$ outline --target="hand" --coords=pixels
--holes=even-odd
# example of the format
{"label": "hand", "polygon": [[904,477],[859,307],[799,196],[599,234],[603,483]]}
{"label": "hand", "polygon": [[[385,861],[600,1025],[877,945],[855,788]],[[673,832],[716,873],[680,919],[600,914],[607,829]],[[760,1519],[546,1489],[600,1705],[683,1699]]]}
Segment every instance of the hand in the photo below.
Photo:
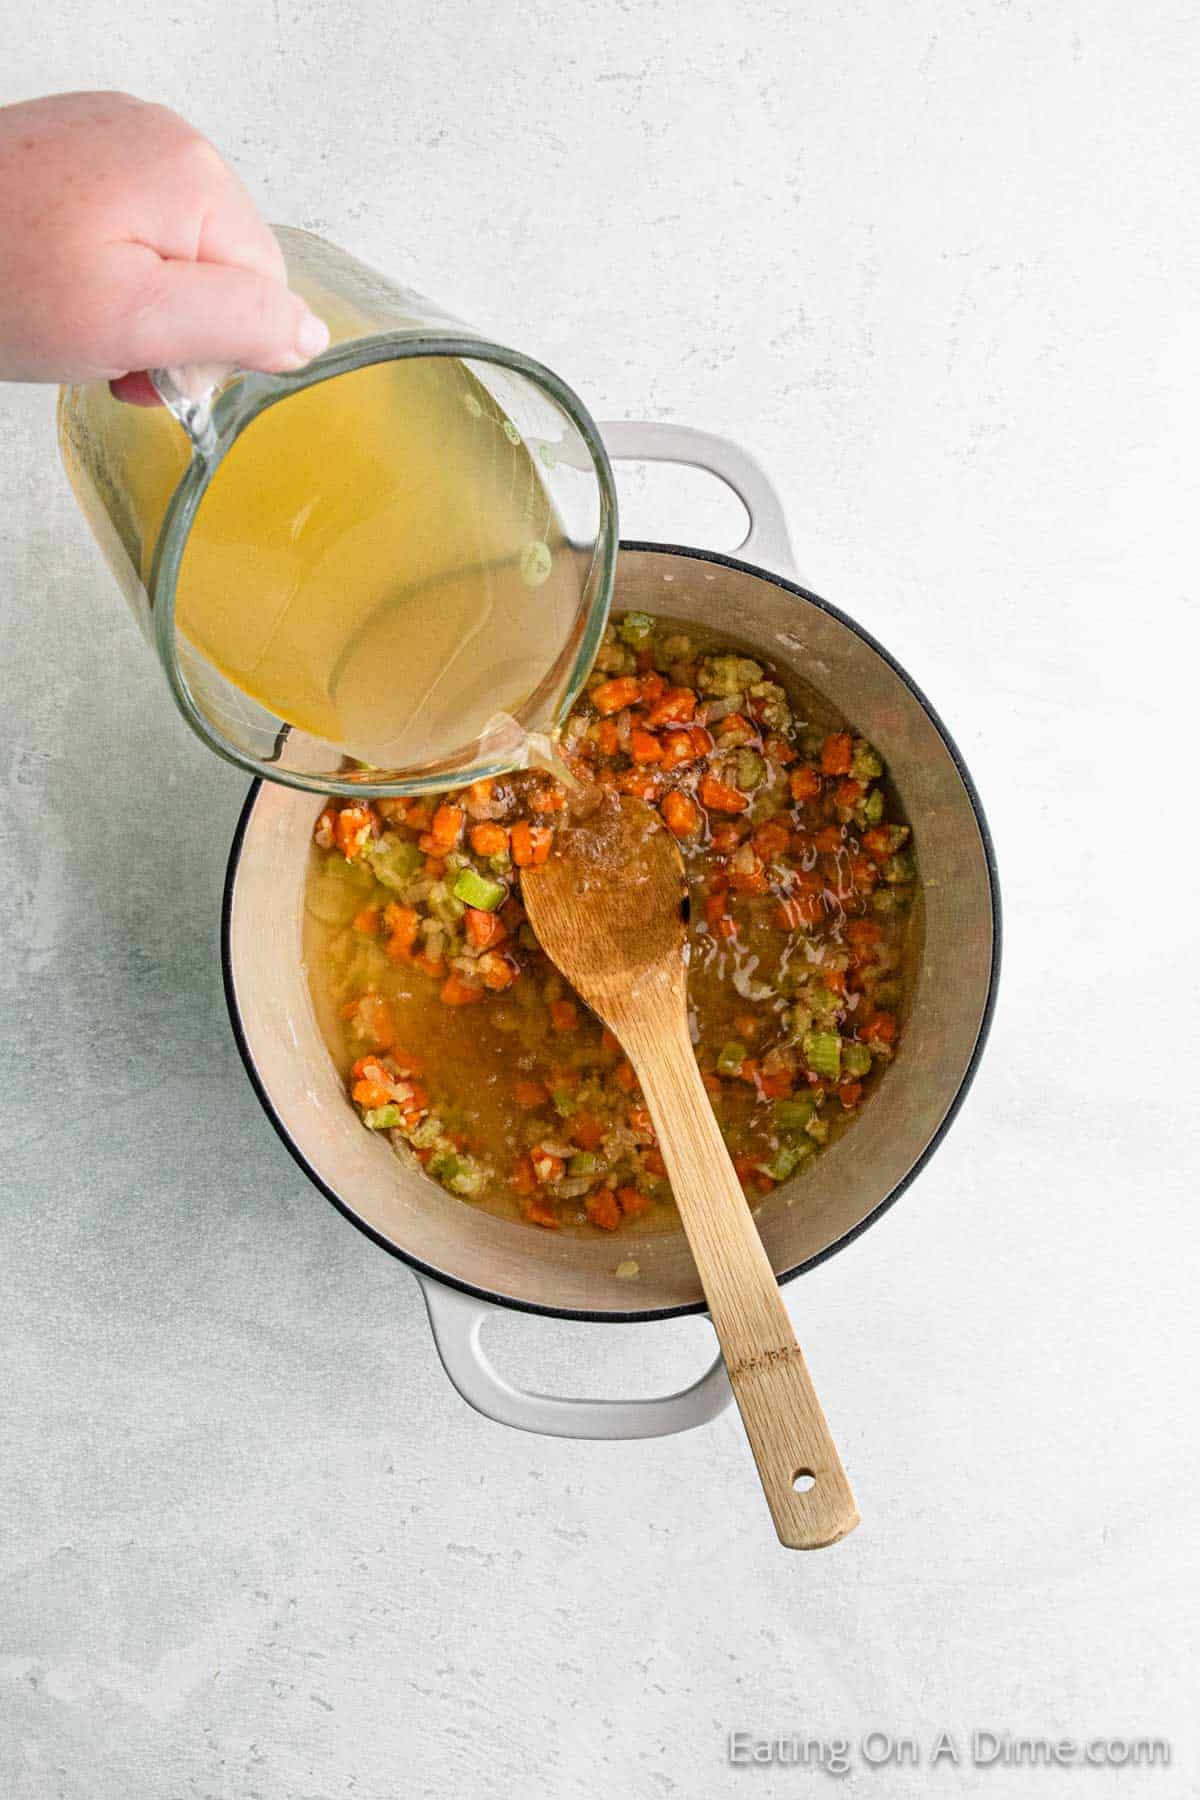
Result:
{"label": "hand", "polygon": [[206,139],[170,110],[120,93],[60,94],[0,109],[0,379],[23,381],[111,380],[123,398],[150,399],[154,390],[136,371],[199,362],[227,362],[271,372],[297,369],[326,346],[328,329],[288,287],[280,248],[239,181]]}

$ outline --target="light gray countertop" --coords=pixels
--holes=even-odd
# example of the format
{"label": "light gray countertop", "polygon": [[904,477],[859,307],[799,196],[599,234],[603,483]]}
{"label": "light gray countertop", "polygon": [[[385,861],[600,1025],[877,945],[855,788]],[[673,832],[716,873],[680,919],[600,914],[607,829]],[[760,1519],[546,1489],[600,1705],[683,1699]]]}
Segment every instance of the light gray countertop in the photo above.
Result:
{"label": "light gray countertop", "polygon": [[[1007,912],[1007,965],[993,1042],[959,1123],[914,1188],[877,1228],[787,1294],[859,1496],[864,1524],[843,1546],[805,1559],[778,1551],[734,1415],[688,1437],[628,1446],[557,1442],[508,1433],[469,1413],[441,1376],[413,1280],[310,1190],[264,1120],[239,1064],[221,999],[217,922],[224,862],[245,784],[188,736],[87,535],[56,462],[48,392],[0,389],[0,988],[4,992],[0,1326],[0,1792],[6,1800],[520,1800],[816,1792],[817,1775],[727,1765],[729,1732],[916,1736],[921,1769],[873,1771],[857,1749],[839,1791],[851,1796],[1197,1794],[1197,1206],[1195,826],[1197,219],[1194,100],[1200,33],[1195,9],[973,6],[503,4],[497,8],[213,4],[172,18],[146,0],[72,0],[7,33],[0,102],[71,85],[120,85],[185,109],[231,155],[270,215],[319,230],[556,366],[601,416],[666,418],[726,433],[763,457],[789,506],[803,578],[877,633],[934,699],[974,770],[997,837]],[[493,1340],[516,1374],[566,1391],[653,1392],[699,1368],[711,1337],[703,1321],[615,1329],[508,1317]],[[1089,1738],[1164,1735],[1174,1743],[1168,1772],[927,1767],[939,1727]],[[627,534],[727,547],[736,510],[702,483],[657,472],[627,483]]]}

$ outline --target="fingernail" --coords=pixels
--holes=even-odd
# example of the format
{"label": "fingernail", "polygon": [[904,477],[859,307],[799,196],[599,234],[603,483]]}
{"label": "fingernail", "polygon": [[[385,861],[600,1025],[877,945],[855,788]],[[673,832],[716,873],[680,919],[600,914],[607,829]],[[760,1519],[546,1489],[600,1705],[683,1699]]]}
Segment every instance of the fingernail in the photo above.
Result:
{"label": "fingernail", "polygon": [[318,355],[327,347],[330,340],[330,332],[325,323],[313,313],[307,311],[299,323],[295,338],[296,348],[301,357],[306,361]]}

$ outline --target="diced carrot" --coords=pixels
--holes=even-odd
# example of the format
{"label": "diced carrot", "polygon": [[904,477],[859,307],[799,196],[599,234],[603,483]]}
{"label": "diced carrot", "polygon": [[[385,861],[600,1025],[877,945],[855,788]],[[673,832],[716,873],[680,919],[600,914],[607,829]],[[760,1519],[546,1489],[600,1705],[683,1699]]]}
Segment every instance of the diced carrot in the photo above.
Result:
{"label": "diced carrot", "polygon": [[509,835],[506,827],[494,822],[485,822],[476,825],[471,829],[470,836],[471,847],[479,855],[489,857],[503,854],[507,851]]}
{"label": "diced carrot", "polygon": [[393,1092],[390,1085],[373,1080],[363,1079],[354,1083],[350,1094],[357,1105],[370,1109],[381,1107],[393,1100]]}
{"label": "diced carrot", "polygon": [[544,1146],[538,1145],[533,1148],[530,1154],[534,1173],[538,1182],[544,1185],[562,1178],[565,1172],[565,1160],[560,1156],[548,1150]]}
{"label": "diced carrot", "polygon": [[519,867],[543,865],[548,860],[553,834],[550,828],[531,824],[522,819],[511,828],[512,861]]}
{"label": "diced carrot", "polygon": [[848,1110],[857,1105],[862,1097],[863,1085],[860,1080],[842,1081],[837,1090],[838,1096],[843,1107]]}
{"label": "diced carrot", "polygon": [[626,707],[636,705],[640,697],[640,683],[635,677],[616,677],[599,685],[589,696],[593,705],[602,716],[615,713]]}
{"label": "diced carrot", "polygon": [[525,1200],[522,1208],[523,1216],[528,1222],[547,1229],[557,1229],[561,1226],[559,1219],[545,1200],[535,1194]]}
{"label": "diced carrot", "polygon": [[374,936],[378,934],[381,917],[381,909],[377,906],[367,906],[360,910],[355,916],[352,922],[352,927],[355,931],[365,935]]}
{"label": "diced carrot", "polygon": [[616,785],[619,792],[632,795],[648,803],[653,803],[661,792],[662,784],[662,777],[655,769],[643,767],[631,767],[618,775]]}
{"label": "diced carrot", "polygon": [[822,980],[825,987],[834,994],[845,994],[845,970],[830,968],[822,970]]}
{"label": "diced carrot", "polygon": [[721,1078],[713,1071],[707,1070],[701,1072],[701,1079],[711,1098],[720,1098],[723,1092]]}
{"label": "diced carrot", "polygon": [[754,1185],[759,1193],[763,1195],[769,1194],[776,1185],[773,1179],[760,1170],[756,1172],[753,1178]]}
{"label": "diced carrot", "polygon": [[652,1146],[643,1151],[643,1163],[648,1172],[659,1177],[665,1177],[667,1173],[666,1165],[660,1150]]}
{"label": "diced carrot", "polygon": [[844,848],[845,841],[841,827],[831,824],[820,828],[814,835],[814,843],[818,852],[831,856]]}
{"label": "diced carrot", "polygon": [[536,1185],[536,1179],[531,1158],[527,1153],[516,1157],[509,1179],[509,1185],[516,1193],[524,1195],[532,1193]]}
{"label": "diced carrot", "polygon": [[593,1114],[586,1112],[579,1112],[573,1116],[570,1122],[569,1136],[574,1143],[584,1150],[593,1151],[599,1148],[605,1134],[605,1128],[601,1120]]}
{"label": "diced carrot", "polygon": [[693,725],[690,729],[689,734],[697,757],[707,756],[715,747],[715,741],[712,734],[704,727]]}
{"label": "diced carrot", "polygon": [[652,666],[648,672],[643,673],[640,683],[640,698],[645,705],[655,702],[668,692],[669,684],[663,674],[653,671]]}
{"label": "diced carrot", "polygon": [[733,1028],[739,1038],[753,1038],[757,1035],[760,1028],[760,1021],[753,1014],[736,1015],[733,1021]]}
{"label": "diced carrot", "polygon": [[638,1085],[636,1076],[631,1065],[626,1061],[621,1063],[614,1073],[614,1081],[626,1092],[633,1092]]}
{"label": "diced carrot", "polygon": [[352,860],[363,853],[374,835],[377,819],[371,807],[366,804],[357,803],[340,808],[334,827],[334,835],[337,846],[348,860]]}
{"label": "diced carrot", "polygon": [[550,1009],[552,1024],[555,1031],[563,1034],[575,1031],[580,1023],[578,1009],[574,1002],[566,999],[551,1001]]}
{"label": "diced carrot", "polygon": [[649,1111],[643,1106],[630,1106],[627,1111],[627,1121],[629,1129],[639,1138],[651,1143],[656,1142],[656,1134]]}
{"label": "diced carrot", "polygon": [[519,1077],[514,1084],[514,1098],[517,1106],[525,1110],[533,1110],[547,1103],[549,1099],[549,1091],[541,1081],[526,1077]]}
{"label": "diced carrot", "polygon": [[614,1194],[606,1188],[602,1188],[586,1197],[585,1207],[589,1220],[603,1230],[614,1231],[618,1229],[622,1216],[620,1204]]}
{"label": "diced carrot", "polygon": [[711,842],[713,850],[718,854],[725,855],[735,850],[743,839],[744,827],[733,820],[723,820],[713,824],[711,831]]}
{"label": "diced carrot", "polygon": [[705,922],[711,927],[715,927],[726,911],[726,901],[723,893],[713,893],[706,896],[704,903]]}
{"label": "diced carrot", "polygon": [[555,781],[536,788],[530,796],[528,802],[532,810],[541,814],[558,812],[565,808],[565,795],[563,790]]}
{"label": "diced carrot", "polygon": [[383,924],[387,937],[386,952],[390,960],[397,961],[411,960],[413,950],[418,934],[420,919],[416,910],[391,902],[384,909]]}
{"label": "diced carrot", "polygon": [[759,1064],[758,1059],[751,1057],[746,1057],[737,1072],[736,1078],[751,1085],[757,1085],[760,1079]]}
{"label": "diced carrot", "polygon": [[737,891],[752,894],[760,894],[767,891],[768,883],[762,860],[749,846],[744,846],[734,857],[728,872],[729,886]]}
{"label": "diced carrot", "polygon": [[677,790],[673,790],[663,797],[660,808],[663,818],[673,835],[681,839],[693,836],[699,831],[702,823],[699,810],[689,796]]}
{"label": "diced carrot", "polygon": [[726,915],[720,918],[717,923],[717,934],[724,939],[731,939],[737,935],[738,929],[736,921],[730,916]]}
{"label": "diced carrot", "polygon": [[693,719],[696,710],[697,698],[694,691],[686,687],[672,687],[662,694],[650,705],[647,715],[647,724],[656,727],[669,723],[685,723]]}
{"label": "diced carrot", "polygon": [[864,785],[856,780],[847,778],[839,781],[834,791],[834,801],[840,807],[851,808],[862,798],[865,791]]}
{"label": "diced carrot", "polygon": [[479,957],[476,967],[485,987],[492,991],[503,991],[512,985],[517,979],[520,972],[519,967],[513,959],[501,952],[489,950]]}
{"label": "diced carrot", "polygon": [[407,1104],[411,1110],[418,1114],[428,1109],[430,1102],[430,1097],[427,1090],[418,1083],[413,1083]]}
{"label": "diced carrot", "polygon": [[769,861],[781,856],[786,852],[791,835],[789,826],[775,819],[763,822],[754,832],[752,841],[760,856]]}
{"label": "diced carrot", "polygon": [[686,730],[671,730],[665,732],[661,740],[661,761],[664,769],[681,767],[695,759],[697,752],[691,732]]}
{"label": "diced carrot", "polygon": [[463,919],[467,939],[473,948],[484,950],[490,949],[504,940],[509,933],[502,919],[496,913],[467,907]]}
{"label": "diced carrot", "polygon": [[425,953],[418,953],[415,958],[415,962],[426,974],[435,979],[440,979],[446,976],[446,963],[442,957],[432,957]]}
{"label": "diced carrot", "polygon": [[778,1099],[787,1097],[792,1091],[793,1082],[791,1077],[786,1070],[760,1075],[757,1085],[760,1093],[765,1098]]}
{"label": "diced carrot", "polygon": [[876,920],[865,918],[849,920],[845,928],[845,938],[857,949],[862,949],[873,945],[878,942],[882,935],[882,928]]}
{"label": "diced carrot", "polygon": [[710,772],[706,772],[701,779],[699,790],[700,801],[709,810],[735,814],[746,810],[750,803],[748,795],[716,778]]}
{"label": "diced carrot", "polygon": [[764,742],[763,753],[767,760],[780,767],[785,766],[796,759],[798,753],[783,738],[776,736],[768,736]]}
{"label": "diced carrot", "polygon": [[743,1153],[735,1155],[732,1159],[735,1171],[741,1181],[745,1183],[753,1179],[756,1172],[756,1166],[754,1158],[748,1154]]}
{"label": "diced carrot", "polygon": [[888,1012],[875,1010],[871,1013],[865,1023],[859,1027],[858,1036],[864,1041],[894,1042],[897,1031],[897,1023],[894,1015]]}
{"label": "diced carrot", "polygon": [[789,778],[790,791],[794,801],[800,805],[818,797],[822,789],[822,780],[817,770],[809,766],[791,771]]}
{"label": "diced carrot", "polygon": [[422,832],[429,830],[432,817],[432,808],[429,801],[424,799],[414,802],[410,802],[407,814],[407,824],[411,830]]}
{"label": "diced carrot", "polygon": [[652,732],[636,726],[631,730],[629,748],[633,760],[638,763],[656,763],[662,760],[663,751],[660,741]]}
{"label": "diced carrot", "polygon": [[616,1190],[616,1196],[622,1215],[626,1217],[634,1217],[649,1209],[652,1204],[651,1198],[630,1187],[626,1187]]}
{"label": "diced carrot", "polygon": [[620,1042],[615,1035],[608,1027],[603,1027],[601,1041],[604,1051],[621,1054]]}
{"label": "diced carrot", "polygon": [[364,1080],[385,1082],[389,1079],[388,1072],[377,1055],[367,1055],[357,1059],[351,1067],[351,1077],[353,1081]]}
{"label": "diced carrot", "polygon": [[650,675],[653,670],[654,651],[652,647],[647,646],[635,652],[635,661],[638,674],[644,679]]}
{"label": "diced carrot", "polygon": [[429,832],[438,853],[442,855],[455,848],[461,838],[466,816],[463,807],[444,803],[434,812]]}
{"label": "diced carrot", "polygon": [[732,713],[724,716],[716,725],[716,734],[724,749],[728,749],[731,745],[747,743],[755,739],[758,735],[751,724],[739,713]]}
{"label": "diced carrot", "polygon": [[850,733],[834,733],[825,738],[821,751],[821,771],[827,775],[846,775],[850,772],[853,750],[853,741]]}
{"label": "diced carrot", "polygon": [[457,971],[451,971],[440,992],[440,998],[443,1004],[450,1006],[464,1006],[480,1002],[484,997],[484,988],[465,981]]}
{"label": "diced carrot", "polygon": [[410,805],[409,798],[402,796],[377,798],[372,803],[381,819],[388,823],[406,824],[408,820]]}
{"label": "diced carrot", "polygon": [[612,718],[602,718],[595,727],[595,739],[602,755],[613,756],[619,753],[620,742],[617,724]]}
{"label": "diced carrot", "polygon": [[887,861],[893,853],[893,848],[890,826],[872,828],[864,833],[862,839],[862,848],[875,862],[880,863]]}

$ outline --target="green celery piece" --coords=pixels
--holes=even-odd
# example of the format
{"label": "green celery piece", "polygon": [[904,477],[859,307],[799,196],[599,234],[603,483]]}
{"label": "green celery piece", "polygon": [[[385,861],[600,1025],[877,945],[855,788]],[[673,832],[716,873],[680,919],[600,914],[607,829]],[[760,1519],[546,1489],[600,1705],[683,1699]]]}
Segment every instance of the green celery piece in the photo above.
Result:
{"label": "green celery piece", "polygon": [[442,1137],[443,1123],[437,1116],[429,1115],[411,1133],[410,1141],[416,1149],[435,1148]]}
{"label": "green celery piece", "polygon": [[370,1129],[375,1130],[395,1129],[402,1124],[402,1113],[398,1104],[390,1103],[378,1108],[365,1110],[362,1116],[364,1124]]}
{"label": "green celery piece", "polygon": [[865,1044],[851,1041],[842,1043],[842,1070],[846,1076],[856,1080],[869,1072],[872,1060],[870,1050]]}
{"label": "green celery piece", "polygon": [[716,1067],[719,1074],[734,1076],[738,1075],[747,1056],[745,1045],[735,1040],[730,1040],[723,1046],[718,1056]]}
{"label": "green celery piece", "polygon": [[504,884],[483,875],[469,865],[458,872],[451,891],[454,897],[476,910],[493,911],[502,903],[508,892]]}
{"label": "green celery piece", "polygon": [[877,826],[882,820],[884,809],[884,798],[882,790],[874,787],[867,796],[863,808],[865,820],[869,826]]}
{"label": "green celery piece", "polygon": [[776,1127],[783,1132],[803,1130],[811,1117],[815,1108],[814,1100],[806,1094],[775,1102],[773,1116]]}
{"label": "green celery piece", "polygon": [[429,1174],[439,1181],[450,1184],[459,1173],[462,1165],[457,1154],[452,1151],[442,1151],[434,1155],[426,1166]]}
{"label": "green celery piece", "polygon": [[840,1074],[842,1042],[840,1035],[834,1032],[811,1030],[803,1037],[802,1047],[805,1061],[814,1073],[828,1079],[837,1079]]}
{"label": "green celery piece", "polygon": [[877,753],[865,740],[860,739],[854,744],[850,773],[852,778],[865,783],[882,776],[883,771],[882,762]]}
{"label": "green celery piece", "polygon": [[415,841],[400,837],[394,833],[385,833],[368,846],[367,856],[374,874],[385,886],[401,890],[423,866],[424,858]]}
{"label": "green celery piece", "polygon": [[744,791],[749,791],[759,786],[766,774],[766,765],[762,756],[756,751],[742,748],[737,757],[737,786]]}
{"label": "green celery piece", "polygon": [[787,1179],[814,1151],[813,1143],[809,1142],[782,1145],[775,1151],[770,1162],[764,1166],[764,1172],[774,1181],[781,1182]]}
{"label": "green celery piece", "polygon": [[617,635],[623,642],[636,650],[644,647],[656,628],[656,621],[653,616],[640,611],[631,611],[626,614],[617,627]]}
{"label": "green celery piece", "polygon": [[470,1158],[460,1159],[459,1166],[453,1174],[446,1178],[451,1189],[462,1197],[471,1198],[480,1193],[486,1184],[487,1177],[484,1169]]}
{"label": "green celery piece", "polygon": [[568,1117],[578,1109],[579,1102],[577,1096],[573,1090],[565,1086],[560,1086],[553,1089],[551,1097],[556,1110],[561,1117]]}
{"label": "green celery piece", "polygon": [[433,918],[447,928],[452,929],[458,922],[465,910],[465,903],[452,893],[445,883],[438,881],[428,895],[427,904],[429,912]]}
{"label": "green celery piece", "polygon": [[574,1154],[568,1162],[568,1175],[572,1177],[581,1177],[593,1175],[601,1169],[601,1159],[593,1152],[581,1151]]}

